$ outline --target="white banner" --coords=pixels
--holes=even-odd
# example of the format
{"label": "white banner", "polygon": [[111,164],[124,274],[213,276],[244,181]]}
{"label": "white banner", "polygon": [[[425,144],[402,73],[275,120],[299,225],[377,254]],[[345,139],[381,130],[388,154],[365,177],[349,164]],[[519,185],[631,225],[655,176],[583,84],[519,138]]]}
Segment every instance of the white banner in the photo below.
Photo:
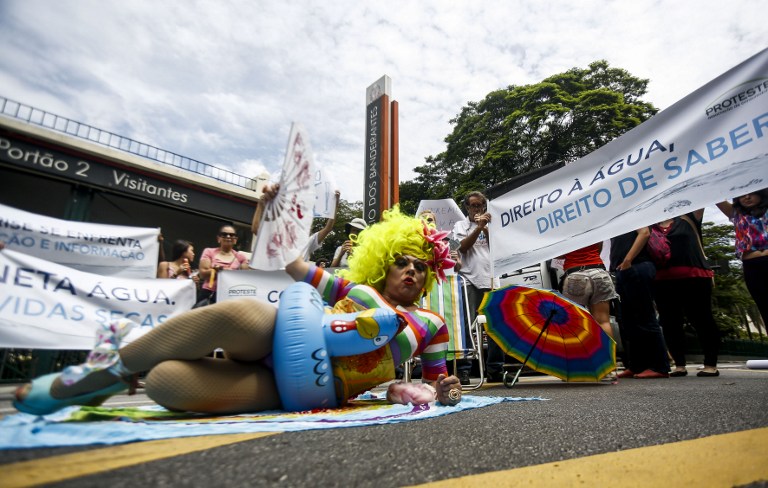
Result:
{"label": "white banner", "polygon": [[436,224],[439,230],[452,232],[455,223],[465,218],[461,210],[454,200],[450,199],[443,199],[439,200],[421,200],[416,213],[417,217],[423,210],[431,210],[434,214],[437,220]]}
{"label": "white banner", "polygon": [[490,239],[494,276],[511,272],[638,228],[768,186],[768,50],[764,50],[612,142],[579,160],[490,202],[489,209],[492,215]]}
{"label": "white banner", "polygon": [[192,280],[118,278],[95,275],[59,265],[21,253],[6,249],[0,252],[0,348],[63,349],[92,349],[98,325],[124,317],[140,325],[125,338],[128,342],[161,324],[168,318],[190,309],[195,301],[195,288]]}
{"label": "white banner", "polygon": [[249,270],[223,270],[218,274],[217,285],[217,302],[245,297],[256,298],[267,302],[277,307],[279,303],[279,298],[282,291],[295,282],[285,271],[267,271],[251,269]]}
{"label": "white banner", "polygon": [[336,209],[336,203],[335,192],[337,188],[331,174],[318,164],[316,162],[315,167],[315,178],[314,182],[315,190],[315,201],[313,215],[316,218],[330,218],[334,217]]}
{"label": "white banner", "polygon": [[5,242],[6,248],[35,256],[48,261],[99,275],[138,278],[155,278],[157,269],[159,247],[158,238],[160,232],[159,228],[146,228],[121,226],[62,220],[28,212],[0,204],[0,240]]}

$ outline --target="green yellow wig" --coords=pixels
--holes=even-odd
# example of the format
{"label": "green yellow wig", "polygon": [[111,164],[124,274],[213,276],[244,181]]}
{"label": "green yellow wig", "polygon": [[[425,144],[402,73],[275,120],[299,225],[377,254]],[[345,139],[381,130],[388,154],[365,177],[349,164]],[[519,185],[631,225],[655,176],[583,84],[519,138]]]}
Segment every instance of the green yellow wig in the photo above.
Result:
{"label": "green yellow wig", "polygon": [[425,282],[425,290],[431,290],[439,273],[444,278],[443,269],[452,267],[454,263],[445,257],[447,248],[442,241],[443,233],[438,233],[434,228],[428,228],[422,220],[402,214],[397,205],[390,210],[384,211],[382,221],[365,229],[353,238],[355,248],[348,261],[349,269],[339,271],[340,276],[356,283],[369,285],[381,292],[384,287],[388,270],[398,256],[408,255],[425,261],[428,265]]}

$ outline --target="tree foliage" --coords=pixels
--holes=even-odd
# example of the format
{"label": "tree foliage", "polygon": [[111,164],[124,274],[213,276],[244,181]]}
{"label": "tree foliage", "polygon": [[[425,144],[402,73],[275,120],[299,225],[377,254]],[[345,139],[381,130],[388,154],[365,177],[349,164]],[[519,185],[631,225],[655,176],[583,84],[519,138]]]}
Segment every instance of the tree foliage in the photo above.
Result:
{"label": "tree foliage", "polygon": [[445,138],[446,150],[438,155],[427,157],[425,164],[414,168],[417,175],[414,181],[401,184],[401,202],[404,207],[422,199],[459,198],[468,191],[486,189],[521,174],[558,162],[570,162],[586,155],[646,120],[658,111],[652,104],[640,100],[647,90],[648,80],[635,77],[623,69],[611,68],[606,61],[596,61],[586,69],[575,68],[550,77],[537,84],[507,87],[490,93],[481,101],[468,103],[451,122],[455,129]]}

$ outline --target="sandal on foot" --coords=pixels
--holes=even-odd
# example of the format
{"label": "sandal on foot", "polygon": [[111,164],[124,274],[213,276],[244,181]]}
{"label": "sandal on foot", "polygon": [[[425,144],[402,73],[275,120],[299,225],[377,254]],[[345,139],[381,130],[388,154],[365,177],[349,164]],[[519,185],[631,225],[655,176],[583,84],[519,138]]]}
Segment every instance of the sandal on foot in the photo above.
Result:
{"label": "sandal on foot", "polygon": [[699,377],[717,377],[720,375],[719,370],[711,371],[706,371],[702,370],[697,373],[698,378]]}
{"label": "sandal on foot", "polygon": [[35,415],[44,415],[52,413],[68,406],[78,405],[87,406],[98,406],[109,397],[129,387],[122,380],[96,391],[67,398],[58,399],[51,396],[50,391],[53,382],[59,377],[61,373],[52,373],[38,378],[32,381],[24,399],[14,398],[13,405],[18,411]]}
{"label": "sandal on foot", "polygon": [[93,372],[104,370],[108,370],[118,378],[128,376],[132,373],[126,369],[119,358],[119,348],[124,337],[135,327],[135,323],[127,319],[122,319],[107,324],[103,324],[97,332],[96,343],[93,350],[89,352],[85,362],[79,365],[69,366],[63,370],[61,378],[63,384],[69,386],[81,380]]}
{"label": "sandal on foot", "polygon": [[[37,415],[47,415],[68,406],[77,405],[97,406],[110,396],[128,388],[128,383],[123,379],[131,374],[124,366],[119,356],[119,347],[122,340],[136,324],[126,318],[103,325],[97,332],[95,348],[89,353],[85,363],[65,368],[62,372],[45,375],[32,381],[27,388],[27,393],[23,399],[18,398],[19,390],[12,405],[21,412]],[[70,386],[82,380],[91,374],[106,370],[115,377],[116,382],[105,387],[91,392],[60,399],[55,398],[51,395],[50,390],[55,380],[59,378],[65,386]]]}
{"label": "sandal on foot", "polygon": [[687,370],[675,370],[669,373],[670,378],[671,377],[680,377],[687,376],[688,374]]}

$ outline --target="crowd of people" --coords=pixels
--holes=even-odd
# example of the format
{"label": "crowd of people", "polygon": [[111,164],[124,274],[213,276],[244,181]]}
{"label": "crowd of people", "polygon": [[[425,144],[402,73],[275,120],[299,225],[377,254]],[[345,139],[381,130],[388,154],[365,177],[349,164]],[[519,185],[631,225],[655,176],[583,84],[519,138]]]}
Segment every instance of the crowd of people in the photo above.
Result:
{"label": "crowd of people", "polygon": [[[650,379],[687,376],[685,324],[690,324],[697,336],[703,353],[703,366],[696,374],[700,377],[716,377],[720,375],[717,365],[720,342],[720,334],[713,315],[712,296],[714,285],[714,272],[708,263],[704,250],[702,234],[703,208],[612,238],[609,269],[615,273],[615,285],[599,255],[600,243],[565,255],[565,278],[562,291],[565,296],[588,308],[598,323],[611,335],[609,312],[612,299],[618,296],[619,300],[615,302],[624,352],[624,370],[617,375],[621,378]],[[736,232],[735,247],[737,257],[742,258],[745,282],[764,320],[768,314],[768,188],[716,205],[734,223]],[[652,231],[662,234],[668,246],[668,254],[661,263],[646,248]]]}
{"label": "crowd of people", "polygon": [[[473,323],[484,294],[493,288],[490,259],[488,199],[480,192],[468,192],[462,200],[466,216],[449,231],[437,230],[435,214],[427,211],[414,218],[401,213],[397,207],[383,213],[383,221],[370,225],[358,217],[345,224],[346,239],[332,259],[308,260],[333,228],[335,214],[321,231],[311,236],[309,248],[286,267],[284,271],[296,281],[314,285],[333,314],[383,308],[394,311],[402,322],[394,339],[374,352],[332,360],[340,402],[394,378],[396,368],[412,357],[421,357],[423,388],[393,382],[388,393],[389,400],[400,403],[437,401],[451,406],[460,400],[459,385],[468,383],[472,364],[467,360],[459,364],[457,376],[449,375],[446,365],[447,329],[442,316],[420,307],[422,297],[450,267],[464,277],[469,306],[465,324]],[[70,405],[91,405],[127,388],[133,374],[146,373],[146,395],[169,409],[218,414],[280,409],[280,395],[270,363],[276,314],[274,306],[251,298],[215,303],[216,275],[220,270],[248,269],[248,258],[237,248],[238,234],[232,225],[223,225],[216,234],[217,246],[203,249],[197,271],[193,267],[195,247],[184,239],[173,242],[171,259],[159,262],[158,279],[192,279],[200,289],[198,306],[171,319],[130,344],[118,347],[128,323],[116,322],[101,337],[109,347],[97,347],[84,364],[39,378],[17,390],[14,405],[21,411],[42,415]],[[696,331],[704,353],[704,366],[696,375],[704,377],[718,376],[719,333],[712,314],[713,273],[704,254],[701,232],[703,209],[611,238],[609,266],[602,263],[600,242],[564,255],[563,295],[588,309],[602,329],[612,338],[611,313],[617,314],[625,352],[623,378],[648,379],[687,375],[684,325],[687,321]],[[764,317],[768,317],[768,190],[757,191],[717,205],[736,227],[736,254],[743,262],[746,285]],[[496,343],[489,340],[485,368],[490,379],[498,380],[503,372],[505,355]],[[662,265],[655,263],[646,246],[652,230],[664,235],[669,247],[668,260]],[[217,347],[226,350],[225,358],[212,358],[209,353]],[[276,186],[266,188],[263,199],[275,198]],[[257,233],[260,212],[257,206],[252,230]],[[449,238],[459,245],[449,250]],[[330,265],[336,273],[324,270]]]}

